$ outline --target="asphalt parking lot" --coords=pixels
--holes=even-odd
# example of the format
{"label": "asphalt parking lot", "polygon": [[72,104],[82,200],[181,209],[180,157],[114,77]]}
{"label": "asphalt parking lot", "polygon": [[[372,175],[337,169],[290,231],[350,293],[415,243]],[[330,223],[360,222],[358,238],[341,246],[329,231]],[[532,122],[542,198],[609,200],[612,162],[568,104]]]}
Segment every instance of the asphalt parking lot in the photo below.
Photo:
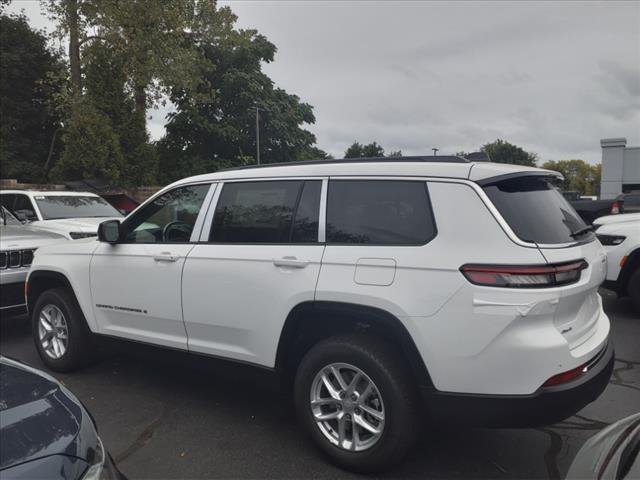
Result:
{"label": "asphalt parking lot", "polygon": [[[122,471],[130,478],[332,478],[353,476],[329,465],[298,428],[291,404],[279,393],[270,376],[260,370],[117,341],[106,359],[80,372],[55,376],[64,382],[90,410],[98,423],[101,436]],[[606,310],[612,322],[612,335],[616,349],[616,365],[609,386],[600,398],[570,419],[546,428],[513,430],[472,429],[424,427],[424,437],[402,465],[386,473],[385,477],[424,478],[563,478],[572,459],[585,440],[607,424],[640,410],[640,323],[627,299],[617,300],[612,293],[602,291]],[[1,319],[0,353],[43,369],[32,342],[26,317]]]}

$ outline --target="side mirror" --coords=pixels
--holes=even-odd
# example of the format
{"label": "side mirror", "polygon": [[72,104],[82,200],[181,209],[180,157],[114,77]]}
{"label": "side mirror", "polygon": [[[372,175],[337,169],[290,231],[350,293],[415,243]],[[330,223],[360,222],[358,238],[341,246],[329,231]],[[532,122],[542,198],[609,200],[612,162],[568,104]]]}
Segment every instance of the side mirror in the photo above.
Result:
{"label": "side mirror", "polygon": [[103,222],[99,224],[98,229],[98,241],[113,244],[117,243],[120,238],[120,222],[117,220],[109,220]]}
{"label": "side mirror", "polygon": [[14,214],[15,216],[20,222],[25,223],[27,222],[27,215],[22,211],[15,211]]}

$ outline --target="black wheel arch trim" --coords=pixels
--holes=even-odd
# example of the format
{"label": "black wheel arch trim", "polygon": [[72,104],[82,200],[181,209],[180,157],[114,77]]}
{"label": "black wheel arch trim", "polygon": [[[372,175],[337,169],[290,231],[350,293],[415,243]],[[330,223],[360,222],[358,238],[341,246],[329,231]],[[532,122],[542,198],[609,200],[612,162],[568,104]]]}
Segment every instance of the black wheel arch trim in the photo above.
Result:
{"label": "black wheel arch trim", "polygon": [[49,288],[42,289],[34,288],[39,282],[44,280],[48,284],[54,283],[58,285],[63,285],[70,290],[73,296],[77,299],[71,283],[66,275],[57,271],[47,270],[37,270],[30,273],[27,283],[26,301],[28,312],[31,313],[39,294],[48,289]]}
{"label": "black wheel arch trim", "polygon": [[628,283],[632,275],[636,269],[640,269],[640,248],[637,248],[629,254],[627,259],[619,275],[618,279],[616,283],[619,290],[619,294],[624,295],[628,295]]}
{"label": "black wheel arch trim", "polygon": [[[402,355],[411,367],[412,373],[419,387],[431,390],[435,389],[427,367],[424,362],[413,339],[404,324],[394,315],[385,310],[369,306],[344,302],[326,301],[306,301],[293,308],[287,317],[281,332],[277,349],[275,364],[275,369],[281,372],[285,371],[291,358],[295,354],[293,350],[301,334],[306,333],[301,329],[307,321],[321,321],[329,316],[333,319],[340,319],[345,322],[342,326],[356,331],[360,330],[366,331],[370,328],[390,332],[393,336],[393,340],[399,347]],[[337,335],[345,331],[335,331]]]}

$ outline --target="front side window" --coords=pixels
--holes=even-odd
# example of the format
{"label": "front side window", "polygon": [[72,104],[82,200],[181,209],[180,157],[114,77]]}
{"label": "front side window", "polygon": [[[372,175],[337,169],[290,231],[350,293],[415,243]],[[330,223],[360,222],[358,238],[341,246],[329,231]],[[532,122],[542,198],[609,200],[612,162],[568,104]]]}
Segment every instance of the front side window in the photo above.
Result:
{"label": "front side window", "polygon": [[318,242],[318,222],[321,181],[283,180],[285,181],[262,181],[230,183],[225,184],[217,204],[209,241],[219,243],[303,243]]}
{"label": "front side window", "polygon": [[44,220],[62,219],[69,218],[86,218],[109,217],[122,217],[121,213],[102,198],[97,196],[65,195],[39,195],[34,197],[40,211]]}
{"label": "front side window", "polygon": [[329,185],[327,209],[327,242],[337,244],[422,245],[435,237],[435,226],[425,182],[413,181],[378,180],[332,180]]}
{"label": "front side window", "polygon": [[143,207],[125,221],[122,227],[122,238],[125,243],[189,243],[195,223],[210,185],[192,185],[174,189],[161,195]]}
{"label": "front side window", "polygon": [[17,194],[15,200],[13,210],[16,215],[20,218],[30,222],[38,220],[37,216],[34,210],[33,204],[27,195]]}

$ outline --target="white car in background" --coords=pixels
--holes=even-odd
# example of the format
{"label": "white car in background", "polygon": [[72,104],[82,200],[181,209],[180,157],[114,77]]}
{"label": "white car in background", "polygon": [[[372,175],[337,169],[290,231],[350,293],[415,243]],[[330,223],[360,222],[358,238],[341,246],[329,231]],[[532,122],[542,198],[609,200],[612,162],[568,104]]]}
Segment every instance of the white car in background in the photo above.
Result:
{"label": "white car in background", "polygon": [[70,239],[76,239],[96,236],[99,224],[105,220],[122,218],[122,214],[115,208],[98,195],[86,192],[55,191],[11,190],[2,190],[0,194],[0,204],[21,221],[37,228],[60,234]]}
{"label": "white car in background", "polygon": [[613,215],[599,218],[594,221],[597,236],[607,252],[608,266],[604,287],[614,291],[619,297],[630,296],[636,309],[640,314],[640,213],[633,214]]}

